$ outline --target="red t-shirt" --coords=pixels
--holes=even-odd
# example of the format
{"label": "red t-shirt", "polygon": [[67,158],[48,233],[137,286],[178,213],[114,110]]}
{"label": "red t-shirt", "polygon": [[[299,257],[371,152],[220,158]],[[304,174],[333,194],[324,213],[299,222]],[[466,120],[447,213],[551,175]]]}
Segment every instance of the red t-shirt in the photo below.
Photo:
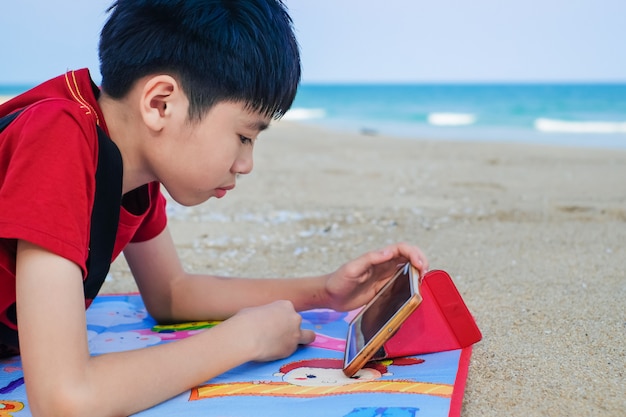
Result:
{"label": "red t-shirt", "polygon": [[[107,133],[106,124],[97,102],[98,89],[93,85],[87,69],[69,72],[38,86],[0,106],[0,118],[22,108],[22,112],[0,135],[0,356],[2,352],[3,337],[2,325],[16,331],[14,306],[15,300],[15,261],[17,239],[23,239],[38,245],[79,265],[85,278],[89,244],[91,213],[94,201],[95,177],[98,155],[97,124]],[[159,234],[166,226],[165,200],[160,191],[158,183],[151,183],[126,195],[123,200],[113,256],[114,260],[128,243],[148,240]]]}

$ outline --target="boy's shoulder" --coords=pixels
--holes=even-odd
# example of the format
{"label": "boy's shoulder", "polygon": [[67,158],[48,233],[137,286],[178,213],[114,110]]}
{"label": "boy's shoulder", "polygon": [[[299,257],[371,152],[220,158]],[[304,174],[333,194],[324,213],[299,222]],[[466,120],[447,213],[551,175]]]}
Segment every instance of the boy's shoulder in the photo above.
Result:
{"label": "boy's shoulder", "polygon": [[12,155],[12,158],[38,158],[48,155],[51,159],[54,154],[64,155],[63,161],[70,157],[83,159],[89,166],[94,165],[97,157],[98,150],[96,118],[81,106],[65,98],[47,98],[31,104],[20,110],[16,117],[1,131],[0,152]]}
{"label": "boy's shoulder", "polygon": [[[20,170],[32,166],[35,171],[33,178],[40,176],[37,172],[44,166],[49,170],[64,171],[70,168],[60,168],[69,160],[73,160],[72,167],[82,173],[94,171],[97,163],[98,147],[97,125],[102,118],[87,70],[82,72],[73,71],[46,82],[14,98],[0,106],[0,117],[17,114],[6,126],[1,134],[0,147],[0,154],[14,161],[24,161]],[[6,175],[8,166],[0,163],[0,177]],[[20,175],[26,175],[23,171]]]}
{"label": "boy's shoulder", "polygon": [[0,105],[0,117],[19,111],[28,117],[30,123],[40,118],[46,118],[58,116],[65,113],[74,118],[82,119],[86,116],[86,121],[92,121],[99,125],[103,118],[97,103],[98,89],[92,81],[87,69],[71,71],[47,81],[15,97]]}

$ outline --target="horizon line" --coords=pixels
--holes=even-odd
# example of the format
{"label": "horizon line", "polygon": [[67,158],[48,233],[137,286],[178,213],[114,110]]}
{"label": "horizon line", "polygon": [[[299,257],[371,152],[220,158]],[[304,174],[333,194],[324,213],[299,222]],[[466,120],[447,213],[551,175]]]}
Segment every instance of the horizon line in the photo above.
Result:
{"label": "horizon line", "polygon": [[[513,79],[507,80],[473,80],[469,79],[463,80],[447,80],[443,79],[441,80],[302,80],[299,86],[358,86],[377,85],[381,86],[406,85],[626,85],[626,79],[610,79],[606,80],[590,79],[536,80]],[[8,82],[0,81],[0,87],[9,88],[17,88],[21,87],[32,88],[48,80],[30,82],[26,81],[22,81]]]}
{"label": "horizon line", "polygon": [[488,84],[491,85],[510,85],[514,84],[521,85],[542,85],[551,84],[574,85],[605,84],[609,85],[622,84],[626,84],[626,78],[624,79],[572,79],[552,80],[554,79],[534,80],[514,79],[504,80],[500,79],[496,80],[489,80],[485,79],[475,80],[468,79],[464,80],[459,79],[424,80],[302,80],[299,85],[353,85],[357,86],[366,85],[482,85]]}

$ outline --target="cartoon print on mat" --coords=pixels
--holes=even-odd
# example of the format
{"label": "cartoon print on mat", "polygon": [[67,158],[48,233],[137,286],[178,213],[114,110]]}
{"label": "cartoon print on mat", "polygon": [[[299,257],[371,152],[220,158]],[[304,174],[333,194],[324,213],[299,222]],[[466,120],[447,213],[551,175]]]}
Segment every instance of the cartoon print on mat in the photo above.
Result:
{"label": "cartoon print on mat", "polygon": [[12,401],[0,399],[0,417],[11,417],[17,412],[18,412],[24,408],[24,403],[16,401]]}
{"label": "cartoon print on mat", "polygon": [[117,326],[127,324],[138,324],[145,320],[148,316],[147,311],[143,308],[139,308],[130,303],[123,301],[109,301],[106,303],[93,303],[86,312],[88,323],[93,326],[110,327],[114,325]]}
{"label": "cartoon print on mat", "polygon": [[205,329],[214,326],[216,322],[194,322],[174,325],[156,325],[149,329],[98,333],[92,330],[88,331],[89,350],[93,354],[97,354],[117,352],[142,348],[165,342],[183,339],[203,331]]}
{"label": "cartoon print on mat", "polygon": [[393,375],[388,368],[392,366],[414,366],[424,362],[421,358],[406,358],[370,363],[353,378],[349,378],[344,375],[342,369],[343,362],[339,359],[321,358],[323,359],[308,359],[283,365],[275,376],[281,377],[281,381],[232,382],[219,384],[205,384],[192,389],[189,401],[230,396],[260,396],[283,397],[312,397],[367,393],[387,393],[422,394],[450,398],[454,386],[447,384],[426,383],[400,379],[387,379]]}
{"label": "cartoon print on mat", "polygon": [[148,314],[143,304],[131,303],[132,298],[127,296],[117,300],[110,300],[105,303],[94,302],[86,312],[88,325],[88,340],[90,353],[95,355],[106,353],[117,352],[142,348],[161,343],[163,338],[148,329],[153,325],[154,321]]}
{"label": "cartoon print on mat", "polygon": [[23,371],[20,360],[16,358],[3,359],[1,363],[0,370],[3,374],[10,375],[9,382],[4,382],[0,384],[0,411],[0,417],[11,417],[24,408],[23,402],[14,400],[7,399],[7,395],[12,393],[19,388],[24,385]]}
{"label": "cartoon print on mat", "polygon": [[24,384],[24,379],[23,377],[19,377],[16,379],[11,381],[6,385],[2,387],[0,387],[0,394],[5,394],[13,392],[13,391],[19,387]]}
{"label": "cartoon print on mat", "polygon": [[[196,321],[194,322],[190,322],[171,324],[166,324],[156,325],[152,327],[152,331],[155,332],[165,334],[181,334],[179,338],[183,338],[190,335],[194,332],[213,327],[222,322],[219,321]],[[189,334],[184,333],[189,331]]]}
{"label": "cartoon print on mat", "polygon": [[[352,377],[347,377],[343,372],[341,359],[308,359],[290,363],[280,368],[280,372],[273,375],[282,377],[282,380],[293,385],[304,386],[330,386],[345,385],[374,380],[379,379],[383,376],[390,376],[387,365],[381,362],[371,362],[367,364]],[[415,359],[413,363],[417,364],[424,361],[420,359]]]}
{"label": "cartoon print on mat", "polygon": [[414,417],[419,410],[419,408],[409,407],[363,407],[354,409],[349,413],[343,417]]}
{"label": "cartoon print on mat", "polygon": [[300,312],[303,322],[312,324],[318,329],[328,324],[346,320],[350,315],[353,315],[352,312],[338,312],[333,310],[327,309],[314,309]]}
{"label": "cartoon print on mat", "polygon": [[347,312],[338,312],[328,309],[316,309],[302,312],[301,312],[303,327],[315,331],[317,337],[309,346],[335,351],[343,352],[345,349],[345,342],[346,332],[345,325],[357,314],[358,310]]}
{"label": "cartoon print on mat", "polygon": [[149,331],[144,330],[120,332],[107,332],[99,333],[89,330],[88,337],[89,351],[93,354],[99,354],[126,351],[142,348],[161,343],[162,341],[161,337],[153,334]]}
{"label": "cartoon print on mat", "polygon": [[[15,358],[11,358],[9,359],[4,359],[0,368],[1,372],[7,375],[11,375],[8,383],[4,383],[0,388],[0,395],[3,395],[11,393],[19,387],[24,385],[23,369],[19,360]],[[2,412],[3,408],[0,408],[0,416],[3,416]],[[1,402],[5,400],[0,399]]]}

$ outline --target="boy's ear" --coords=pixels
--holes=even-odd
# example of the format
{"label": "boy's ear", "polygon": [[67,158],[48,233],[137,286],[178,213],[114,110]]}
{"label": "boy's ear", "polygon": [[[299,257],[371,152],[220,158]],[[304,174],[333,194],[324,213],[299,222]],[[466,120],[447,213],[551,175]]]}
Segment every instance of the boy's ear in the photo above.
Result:
{"label": "boy's ear", "polygon": [[149,129],[158,132],[162,130],[166,124],[170,122],[174,116],[181,116],[180,112],[186,115],[188,103],[184,94],[178,82],[174,77],[167,75],[157,75],[147,79],[142,90],[140,100],[140,109],[143,121]]}

